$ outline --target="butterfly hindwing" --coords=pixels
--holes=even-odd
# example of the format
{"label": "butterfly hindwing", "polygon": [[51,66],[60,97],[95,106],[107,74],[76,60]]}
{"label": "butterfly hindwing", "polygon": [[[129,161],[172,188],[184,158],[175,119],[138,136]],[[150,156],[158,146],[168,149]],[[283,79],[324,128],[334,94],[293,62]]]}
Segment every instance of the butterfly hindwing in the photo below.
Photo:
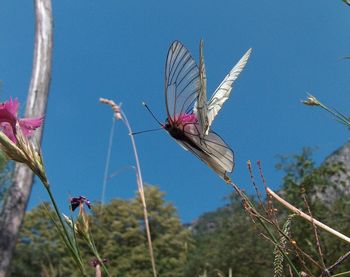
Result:
{"label": "butterfly hindwing", "polygon": [[211,130],[209,131],[208,135],[203,138],[200,137],[200,125],[197,123],[190,123],[184,125],[183,130],[184,134],[190,141],[186,140],[182,141],[182,144],[215,171],[222,177],[228,172],[232,172],[234,165],[234,154],[232,150],[224,141],[218,134]]}

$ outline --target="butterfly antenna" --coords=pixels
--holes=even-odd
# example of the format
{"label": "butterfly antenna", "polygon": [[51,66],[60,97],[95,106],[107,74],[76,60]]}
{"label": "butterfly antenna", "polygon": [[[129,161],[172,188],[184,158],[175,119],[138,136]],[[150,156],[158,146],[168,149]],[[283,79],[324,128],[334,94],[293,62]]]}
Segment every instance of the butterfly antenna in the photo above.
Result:
{"label": "butterfly antenna", "polygon": [[162,127],[160,128],[153,129],[141,131],[136,132],[132,132],[131,135],[135,135],[148,132],[157,131],[164,129]]}
{"label": "butterfly antenna", "polygon": [[142,102],[142,103],[149,112],[159,125],[163,128],[164,124],[161,123],[155,116],[148,106],[145,102]]}

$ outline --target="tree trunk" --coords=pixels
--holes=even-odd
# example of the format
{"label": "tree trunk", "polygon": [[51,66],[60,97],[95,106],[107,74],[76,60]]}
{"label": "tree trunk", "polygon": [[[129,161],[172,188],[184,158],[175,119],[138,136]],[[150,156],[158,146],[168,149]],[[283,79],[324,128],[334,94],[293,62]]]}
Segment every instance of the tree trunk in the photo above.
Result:
{"label": "tree trunk", "polygon": [[[33,64],[31,81],[26,106],[25,117],[36,117],[44,115],[46,110],[50,82],[51,74],[52,40],[52,13],[51,0],[34,0],[35,14],[35,39]],[[12,183],[8,190],[0,216],[0,277],[4,277],[9,275],[10,262],[14,251],[18,234],[30,196],[34,178],[33,174],[29,168],[23,164],[16,163]],[[40,146],[42,136],[43,127],[35,132],[31,139]]]}

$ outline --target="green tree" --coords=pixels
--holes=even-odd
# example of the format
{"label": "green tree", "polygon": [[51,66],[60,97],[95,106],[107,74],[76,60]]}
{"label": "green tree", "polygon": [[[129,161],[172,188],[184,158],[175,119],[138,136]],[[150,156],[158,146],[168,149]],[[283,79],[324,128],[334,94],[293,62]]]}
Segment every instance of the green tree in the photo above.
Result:
{"label": "green tree", "polygon": [[[349,235],[350,233],[350,223],[347,217],[350,211],[349,203],[350,199],[349,195],[344,193],[344,188],[345,180],[349,179],[349,174],[341,162],[324,163],[317,167],[312,159],[312,150],[309,148],[304,148],[301,154],[282,158],[281,163],[277,167],[285,172],[285,175],[280,193],[290,203],[308,213],[309,208],[313,216],[322,222],[343,233]],[[308,222],[298,217],[294,217],[291,226],[292,237],[300,248],[304,251],[318,263],[322,265],[321,257],[318,251],[313,226]],[[319,239],[321,246],[324,263],[328,267],[335,262],[340,256],[348,251],[350,245],[324,231],[318,229]],[[322,269],[316,265],[304,256],[294,256],[294,262],[300,264],[305,263],[306,268],[312,273],[316,275],[322,274]],[[289,211],[282,207],[278,207],[281,219],[287,215]],[[335,269],[339,272],[343,270],[349,270],[349,266],[341,265]]]}
{"label": "green tree", "polygon": [[[189,261],[186,272],[186,276],[227,276],[230,268],[235,276],[272,276],[274,268],[274,245],[261,234],[265,232],[258,224],[254,224],[250,217],[242,207],[239,198],[232,197],[229,205],[214,212],[203,215],[193,227],[195,246],[190,252]],[[343,164],[339,162],[327,163],[317,166],[312,159],[312,149],[304,148],[301,154],[283,157],[277,167],[285,173],[279,194],[285,199],[297,207],[307,212],[308,208],[317,219],[345,234],[350,234],[350,223],[347,216],[350,211],[350,196],[345,194],[343,188],[348,175]],[[322,264],[320,254],[319,256],[313,226],[301,218],[293,217],[291,224],[291,237],[297,245],[320,265]],[[318,230],[325,266],[329,267],[343,254],[347,252],[349,248],[348,244],[321,230]],[[316,266],[313,262],[300,252],[297,254],[294,247],[290,243],[287,247],[290,258],[300,271],[306,271],[317,276],[322,273],[322,266]],[[275,203],[277,210],[277,219],[281,228],[289,215],[290,211]],[[334,273],[350,269],[345,263],[336,268]],[[281,236],[272,225],[268,225],[271,231],[275,232],[276,238]],[[259,207],[259,203],[250,198],[255,207]]]}
{"label": "green tree", "polygon": [[[186,228],[181,224],[174,208],[171,204],[164,201],[164,194],[154,187],[146,187],[145,191],[157,268],[159,276],[199,276],[205,274],[209,276],[227,276],[229,271],[233,271],[233,276],[272,276],[274,268],[274,245],[261,234],[265,231],[256,224],[242,207],[240,199],[230,195],[230,204],[214,212],[206,214],[199,218],[196,224]],[[305,211],[310,208],[314,217],[345,234],[350,234],[350,223],[347,216],[350,212],[350,196],[341,192],[344,185],[344,176],[348,175],[341,163],[323,164],[317,167],[312,158],[312,151],[305,148],[301,154],[282,159],[279,168],[286,173],[279,193],[292,204]],[[91,214],[91,230],[98,249],[102,256],[108,260],[108,267],[112,276],[152,276],[151,266],[145,233],[142,210],[138,196],[130,200],[116,199],[105,205],[95,205]],[[41,205],[28,213],[18,241],[15,259],[12,265],[12,276],[57,276],[79,276],[54,227]],[[319,264],[321,264],[321,258],[318,252],[312,224],[294,216],[291,223],[291,237],[299,247]],[[349,245],[321,230],[318,230],[325,265],[328,267],[349,250]],[[290,244],[288,254],[295,264],[299,265],[299,270],[307,271],[316,276],[322,274],[322,269],[300,252],[297,256],[295,250]],[[288,210],[276,204],[278,221],[281,227],[289,214]],[[83,244],[81,250],[87,263],[94,257]],[[346,261],[334,269],[333,273],[338,273],[350,269]],[[340,192],[330,196],[330,189]],[[255,206],[259,207],[260,203],[251,198]],[[304,195],[307,200],[308,208],[304,201]]]}
{"label": "green tree", "polygon": [[[99,253],[107,260],[107,266],[112,276],[153,276],[144,227],[143,215],[139,197],[129,200],[116,199],[105,205],[94,205],[90,220],[91,231]],[[74,268],[74,264],[66,251],[52,222],[47,216],[47,212],[43,212],[44,207],[41,205],[26,214],[25,221],[21,231],[12,267],[13,276],[38,276],[60,276],[79,276],[79,272]],[[159,276],[183,276],[185,264],[187,260],[187,248],[191,243],[191,233],[181,225],[173,205],[164,201],[164,194],[160,192],[158,188],[147,186],[145,191],[157,268]],[[81,251],[87,263],[94,258],[81,240]]]}
{"label": "green tree", "polygon": [[[130,201],[118,200],[114,200],[109,204],[103,207],[102,213],[96,213],[96,224],[93,225],[100,230],[94,230],[97,246],[109,261],[112,276],[152,276],[151,266],[148,249],[143,220],[143,214],[139,197]],[[183,227],[180,222],[173,205],[164,201],[164,195],[158,188],[147,186],[145,189],[145,194],[156,263],[159,276],[183,276],[184,267],[187,260],[187,248],[191,243],[191,233]],[[99,211],[98,207],[95,211]]]}
{"label": "green tree", "polygon": [[29,212],[26,213],[25,218],[16,247],[16,249],[12,264],[11,276],[24,276],[28,277],[45,276],[69,276],[70,272],[74,269],[74,265],[61,240],[54,224],[49,217],[49,213],[54,214],[50,207],[49,203],[42,203]]}
{"label": "green tree", "polygon": [[253,223],[251,218],[243,209],[239,199],[234,196],[230,196],[231,202],[227,207],[218,210],[215,212],[206,214],[199,219],[197,224],[194,228],[195,247],[191,252],[187,269],[186,276],[199,276],[204,273],[208,276],[227,276],[230,269],[233,273],[233,276],[271,276],[273,271],[272,267],[273,263],[273,245],[260,235],[260,232]]}

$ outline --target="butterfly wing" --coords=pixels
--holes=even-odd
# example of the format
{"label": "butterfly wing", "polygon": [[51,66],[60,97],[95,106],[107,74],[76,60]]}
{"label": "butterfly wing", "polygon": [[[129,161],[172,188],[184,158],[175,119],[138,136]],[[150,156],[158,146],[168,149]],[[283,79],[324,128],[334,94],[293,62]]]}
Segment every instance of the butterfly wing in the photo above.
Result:
{"label": "butterfly wing", "polygon": [[[167,56],[165,68],[165,86],[166,108],[168,117],[167,130],[174,139],[185,149],[190,151],[205,163],[223,178],[226,179],[226,172],[232,172],[234,165],[234,153],[218,134],[209,129],[211,122],[207,120],[206,85],[206,79],[203,52],[203,41],[200,45],[200,66],[199,69],[188,50],[178,41],[174,41],[170,47]],[[189,113],[196,112],[200,122],[192,122],[188,123],[181,121],[180,116]],[[218,98],[229,82],[230,73],[212,96]],[[215,107],[215,98],[212,98],[212,103],[211,108]],[[205,127],[208,135],[203,135]],[[233,80],[237,78],[238,74]]]}
{"label": "butterfly wing", "polygon": [[205,132],[207,134],[212,123],[216,115],[217,115],[225,101],[229,98],[231,90],[232,90],[233,82],[237,79],[239,75],[243,70],[247,62],[252,51],[251,47],[243,56],[224,79],[217,89],[216,89],[208,103],[208,110],[207,114],[208,122],[208,126]]}
{"label": "butterfly wing", "polygon": [[165,68],[165,87],[166,109],[170,124],[175,124],[180,116],[186,113],[190,113],[192,110],[195,102],[201,89],[201,84],[198,66],[187,49],[178,41],[174,41],[171,45],[168,51]]}
{"label": "butterfly wing", "polygon": [[197,123],[190,123],[183,126],[183,131],[186,139],[177,142],[190,151],[194,154],[211,168],[218,174],[223,178],[225,178],[226,174],[233,171],[234,165],[234,154],[232,150],[224,141],[218,134],[211,130],[209,131],[208,135],[201,139],[200,132],[200,125]]}
{"label": "butterfly wing", "polygon": [[200,77],[201,89],[198,95],[198,98],[195,105],[194,110],[197,116],[199,124],[200,124],[201,128],[200,135],[202,139],[204,136],[204,131],[208,129],[208,125],[207,114],[208,110],[207,106],[206,85],[206,76],[204,60],[203,49],[203,40],[201,40],[200,43],[200,47],[199,54],[200,52],[199,65],[199,75]]}

